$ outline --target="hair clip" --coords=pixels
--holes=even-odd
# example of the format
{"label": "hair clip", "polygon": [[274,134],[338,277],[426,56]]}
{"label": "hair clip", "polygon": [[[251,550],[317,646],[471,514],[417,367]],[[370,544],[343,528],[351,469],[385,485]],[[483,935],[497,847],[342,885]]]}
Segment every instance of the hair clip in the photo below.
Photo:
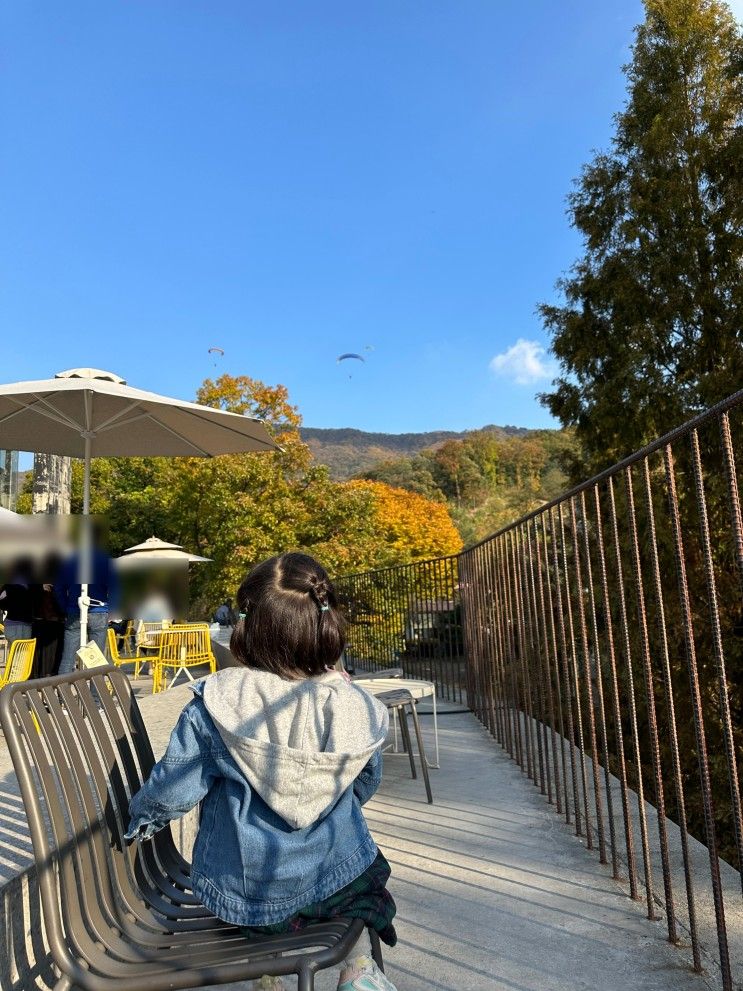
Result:
{"label": "hair clip", "polygon": [[243,619],[246,618],[246,612],[239,612],[239,619]]}
{"label": "hair clip", "polygon": [[327,611],[331,608],[328,604],[325,604],[321,605],[320,610],[322,612]]}

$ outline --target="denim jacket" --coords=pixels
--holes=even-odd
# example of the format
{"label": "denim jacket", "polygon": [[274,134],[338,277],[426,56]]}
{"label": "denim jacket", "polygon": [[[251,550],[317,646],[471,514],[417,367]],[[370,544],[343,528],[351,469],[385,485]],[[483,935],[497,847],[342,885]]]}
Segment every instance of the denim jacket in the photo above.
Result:
{"label": "denim jacket", "polygon": [[285,681],[270,673],[230,667],[194,685],[195,698],[185,707],[172,734],[167,750],[131,803],[128,838],[146,838],[201,802],[200,823],[194,848],[191,874],[194,892],[213,914],[231,924],[250,926],[281,922],[306,906],[330,896],[360,875],[374,861],[377,851],[360,808],[379,787],[382,767],[381,746],[388,729],[388,712],[380,702],[335,672],[299,681]]}

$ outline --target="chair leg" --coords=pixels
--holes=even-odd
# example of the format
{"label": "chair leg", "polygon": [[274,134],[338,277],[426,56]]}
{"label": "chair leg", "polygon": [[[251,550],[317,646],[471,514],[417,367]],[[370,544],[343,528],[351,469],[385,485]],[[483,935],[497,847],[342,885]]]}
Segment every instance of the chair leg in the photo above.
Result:
{"label": "chair leg", "polygon": [[298,978],[297,991],[314,991],[314,973],[308,966],[303,966],[298,974]]}
{"label": "chair leg", "polygon": [[377,931],[369,925],[368,930],[372,951],[372,956],[379,969],[384,973],[384,966],[380,940]]}
{"label": "chair leg", "polygon": [[418,715],[414,700],[411,704],[411,711],[418,747],[428,802],[429,804],[433,803],[432,793],[429,778],[428,762],[425,753]]}
{"label": "chair leg", "polygon": [[412,743],[407,719],[406,706],[402,705],[397,708],[400,719],[401,734],[403,739],[403,744],[408,753],[410,763],[412,779],[417,779]]}

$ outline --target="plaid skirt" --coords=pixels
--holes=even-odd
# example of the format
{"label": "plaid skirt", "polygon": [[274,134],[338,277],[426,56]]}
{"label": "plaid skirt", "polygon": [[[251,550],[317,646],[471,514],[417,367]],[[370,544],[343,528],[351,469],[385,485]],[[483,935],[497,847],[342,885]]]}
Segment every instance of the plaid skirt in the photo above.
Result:
{"label": "plaid skirt", "polygon": [[396,905],[386,886],[391,872],[390,867],[384,856],[379,851],[374,861],[362,874],[337,892],[318,902],[310,904],[291,917],[281,922],[263,926],[241,927],[243,934],[249,937],[280,934],[298,931],[315,922],[335,917],[360,918],[377,931],[381,940],[390,946],[396,945],[397,937],[392,921],[396,913]]}

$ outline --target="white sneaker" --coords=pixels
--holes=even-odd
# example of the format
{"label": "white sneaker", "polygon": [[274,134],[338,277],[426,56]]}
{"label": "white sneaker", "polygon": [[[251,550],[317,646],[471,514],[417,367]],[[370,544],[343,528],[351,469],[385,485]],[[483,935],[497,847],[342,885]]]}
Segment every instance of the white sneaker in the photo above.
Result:
{"label": "white sneaker", "polygon": [[374,961],[367,957],[359,957],[351,961],[352,966],[344,969],[340,976],[337,991],[396,991],[395,987],[379,969]]}
{"label": "white sneaker", "polygon": [[285,986],[280,976],[263,975],[260,979],[253,982],[252,987],[252,991],[286,991]]}

